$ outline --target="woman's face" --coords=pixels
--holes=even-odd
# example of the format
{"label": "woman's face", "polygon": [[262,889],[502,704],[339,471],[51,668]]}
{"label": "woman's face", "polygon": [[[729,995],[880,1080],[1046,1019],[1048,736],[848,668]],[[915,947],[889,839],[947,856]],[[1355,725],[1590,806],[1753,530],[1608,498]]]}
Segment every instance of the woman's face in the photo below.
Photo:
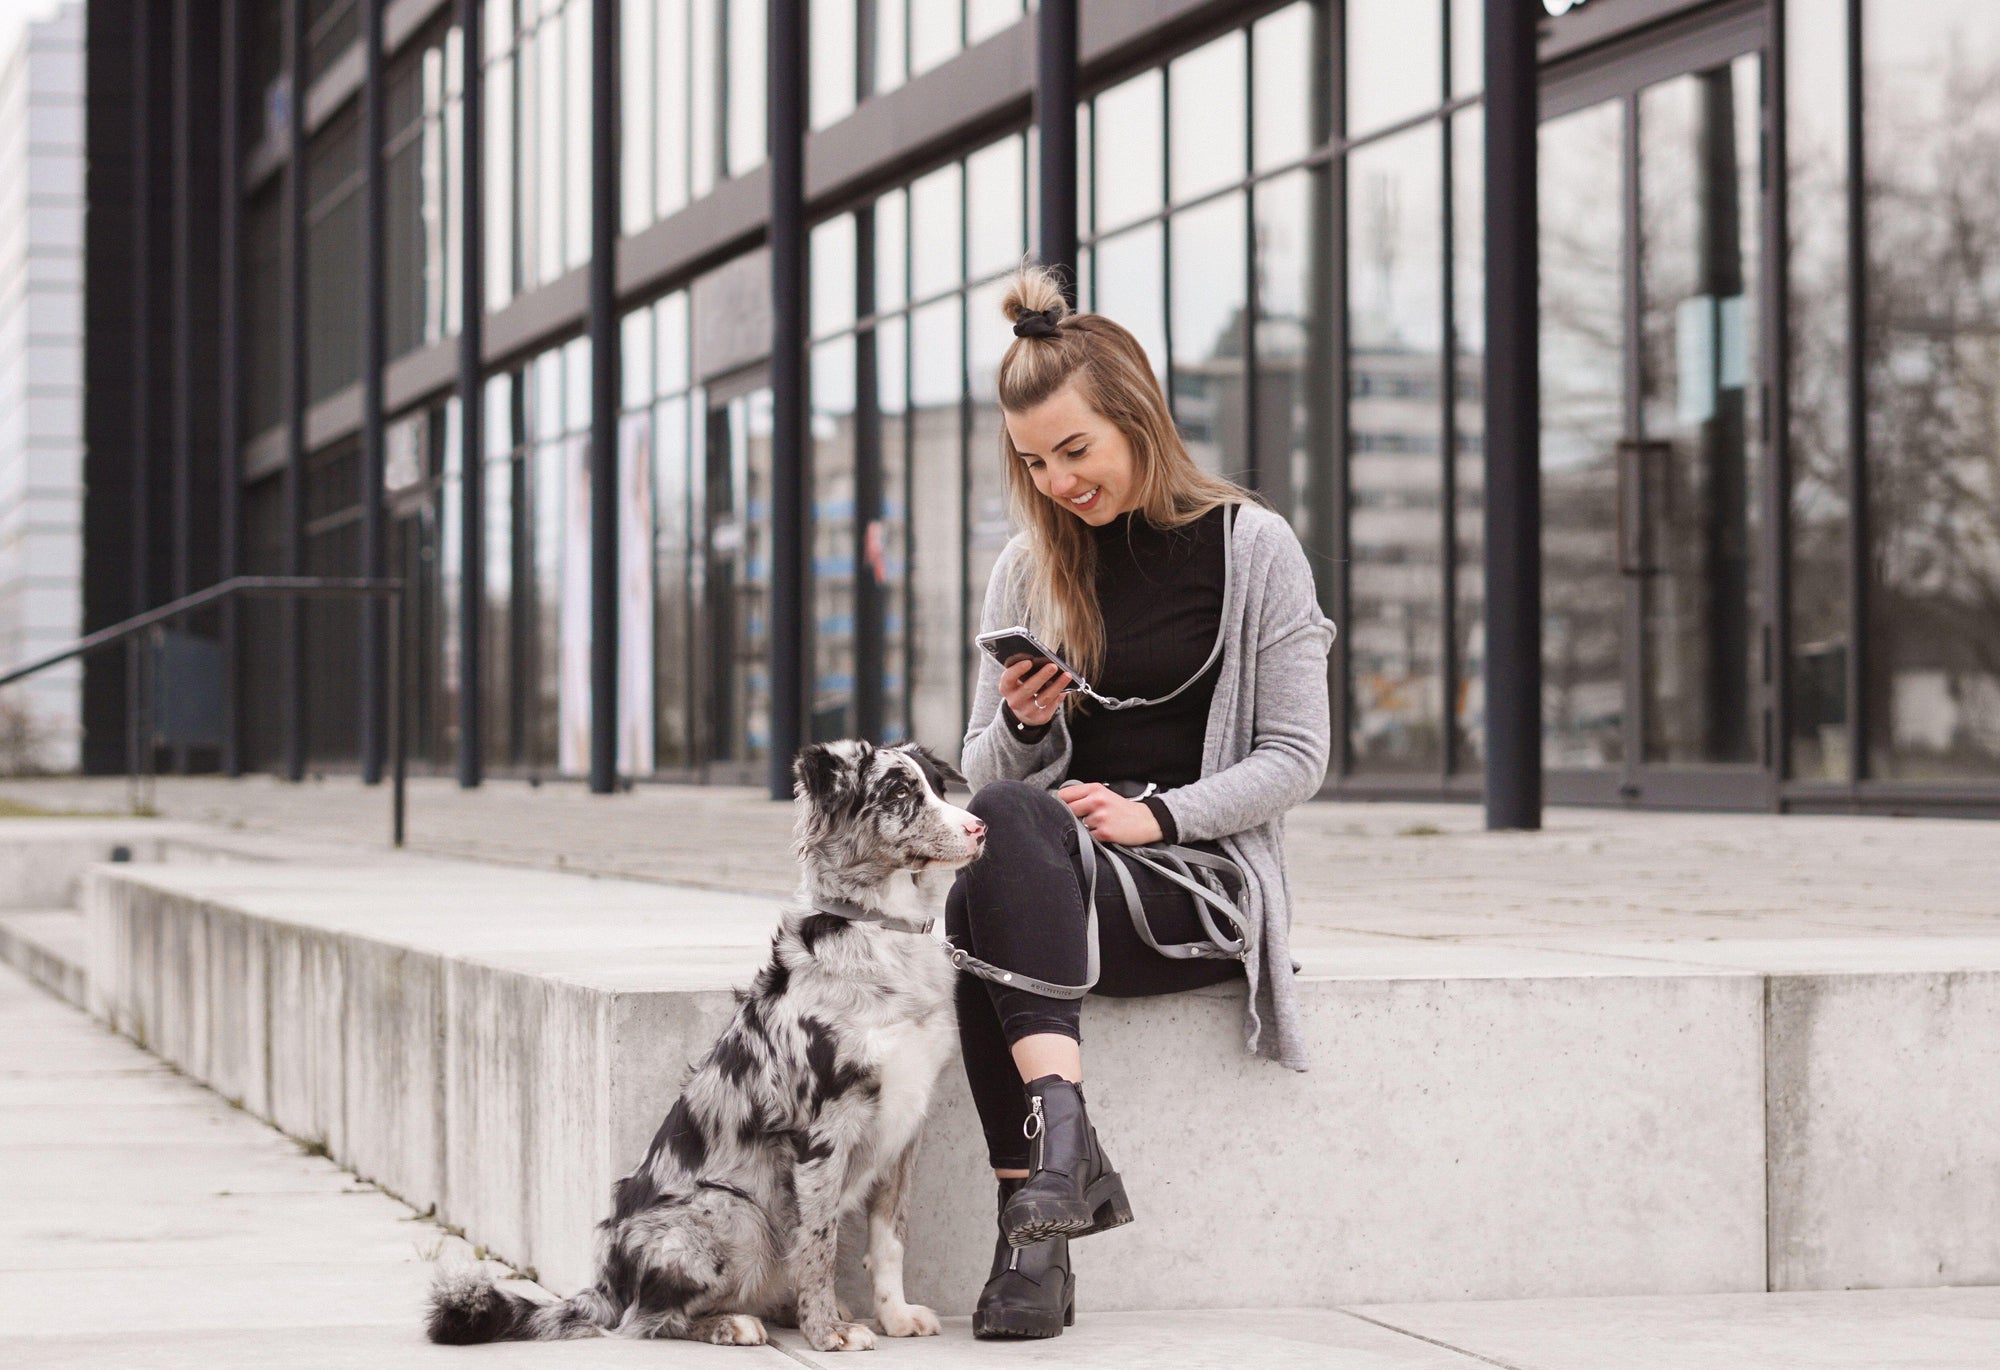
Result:
{"label": "woman's face", "polygon": [[1102,526],[1132,508],[1135,464],[1129,441],[1117,427],[1088,406],[1072,385],[1066,385],[1039,405],[1025,411],[1004,413],[1006,428],[1017,460],[1023,461],[1038,492],[1093,526]]}

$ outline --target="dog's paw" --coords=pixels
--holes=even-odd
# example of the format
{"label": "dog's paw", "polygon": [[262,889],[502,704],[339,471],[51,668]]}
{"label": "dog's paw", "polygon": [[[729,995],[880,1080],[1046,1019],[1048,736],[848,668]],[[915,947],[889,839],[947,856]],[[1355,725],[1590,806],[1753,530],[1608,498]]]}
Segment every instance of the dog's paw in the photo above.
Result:
{"label": "dog's paw", "polygon": [[865,1326],[848,1320],[802,1329],[807,1341],[814,1349],[822,1352],[871,1350],[875,1348],[875,1334]]}
{"label": "dog's paw", "polygon": [[745,1315],[724,1315],[714,1319],[708,1340],[717,1345],[757,1346],[767,1344],[768,1336],[763,1323],[756,1317]]}
{"label": "dog's paw", "polygon": [[879,1318],[884,1332],[891,1337],[918,1337],[939,1335],[941,1328],[939,1317],[933,1310],[927,1307],[899,1302],[895,1304],[884,1303],[879,1310]]}

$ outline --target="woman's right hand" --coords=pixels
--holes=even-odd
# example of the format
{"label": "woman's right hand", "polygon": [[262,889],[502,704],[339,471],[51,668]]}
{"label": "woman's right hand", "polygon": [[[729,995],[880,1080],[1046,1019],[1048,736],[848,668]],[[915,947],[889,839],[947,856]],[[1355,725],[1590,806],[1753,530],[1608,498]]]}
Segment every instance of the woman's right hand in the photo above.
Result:
{"label": "woman's right hand", "polygon": [[1012,715],[1024,725],[1041,726],[1052,721],[1061,706],[1064,690],[1071,680],[1069,674],[1046,662],[1037,667],[1033,660],[1023,660],[1004,667],[998,682],[999,693]]}

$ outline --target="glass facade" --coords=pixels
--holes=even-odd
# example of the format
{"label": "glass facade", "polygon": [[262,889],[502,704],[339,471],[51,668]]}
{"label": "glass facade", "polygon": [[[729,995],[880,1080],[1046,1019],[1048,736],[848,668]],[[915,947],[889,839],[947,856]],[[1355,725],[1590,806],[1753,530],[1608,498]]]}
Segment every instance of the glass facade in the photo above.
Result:
{"label": "glass facade", "polygon": [[[1977,0],[1862,1],[1792,0],[1679,7],[1674,26],[1616,35],[1609,5],[1548,20],[1541,155],[1541,336],[1542,414],[1543,754],[1557,799],[1741,807],[1940,803],[2000,791],[2000,490],[1989,169],[2000,164],[2000,20]],[[1302,0],[1219,6],[1122,40],[1114,65],[1082,74],[1078,294],[1145,344],[1196,461],[1242,482],[1294,523],[1341,634],[1333,659],[1338,791],[1362,795],[1476,792],[1484,755],[1483,139],[1479,0]],[[810,208],[808,699],[813,735],[912,736],[954,752],[975,664],[969,643],[994,559],[1011,534],[992,397],[1005,277],[1035,245],[1038,149],[1017,108],[952,146],[915,139]],[[772,395],[765,361],[762,257],[738,252],[620,286],[618,770],[629,777],[758,779],[770,745]],[[484,124],[467,147],[457,33],[443,9],[390,55],[386,82],[387,314],[392,358],[448,342],[462,323],[463,159],[482,157],[485,308],[496,317],[588,260],[590,0],[490,0],[484,10]],[[576,315],[529,332],[484,383],[485,760],[500,772],[576,774],[589,750],[589,348]],[[623,0],[617,10],[621,232],[644,235],[766,161],[764,0]],[[388,434],[389,556],[426,577],[415,617],[421,755],[442,767],[456,749],[455,573],[464,535],[455,408],[436,395],[404,400]],[[810,6],[808,120],[829,131],[1032,16],[1025,0],[827,0]],[[319,120],[306,150],[308,402],[359,378],[360,183],[367,163],[352,103]],[[252,186],[241,226],[245,438],[285,420],[286,232],[281,185]],[[351,560],[359,477],[344,434],[308,463],[308,568]],[[282,74],[282,27],[246,29],[246,131],[264,127]],[[354,3],[307,5],[312,72],[357,40]],[[272,557],[275,492],[271,481],[246,490],[244,547]],[[350,742],[345,725],[313,734],[329,765]]]}

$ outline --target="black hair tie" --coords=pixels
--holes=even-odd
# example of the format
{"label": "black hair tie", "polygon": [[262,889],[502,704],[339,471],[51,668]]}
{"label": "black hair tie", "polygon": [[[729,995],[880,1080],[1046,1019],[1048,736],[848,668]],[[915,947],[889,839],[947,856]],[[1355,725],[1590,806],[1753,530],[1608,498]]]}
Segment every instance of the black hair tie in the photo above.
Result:
{"label": "black hair tie", "polygon": [[1057,309],[1041,310],[1024,310],[1013,326],[1014,335],[1018,338],[1025,337],[1041,338],[1057,336],[1059,330],[1058,326],[1061,315]]}

